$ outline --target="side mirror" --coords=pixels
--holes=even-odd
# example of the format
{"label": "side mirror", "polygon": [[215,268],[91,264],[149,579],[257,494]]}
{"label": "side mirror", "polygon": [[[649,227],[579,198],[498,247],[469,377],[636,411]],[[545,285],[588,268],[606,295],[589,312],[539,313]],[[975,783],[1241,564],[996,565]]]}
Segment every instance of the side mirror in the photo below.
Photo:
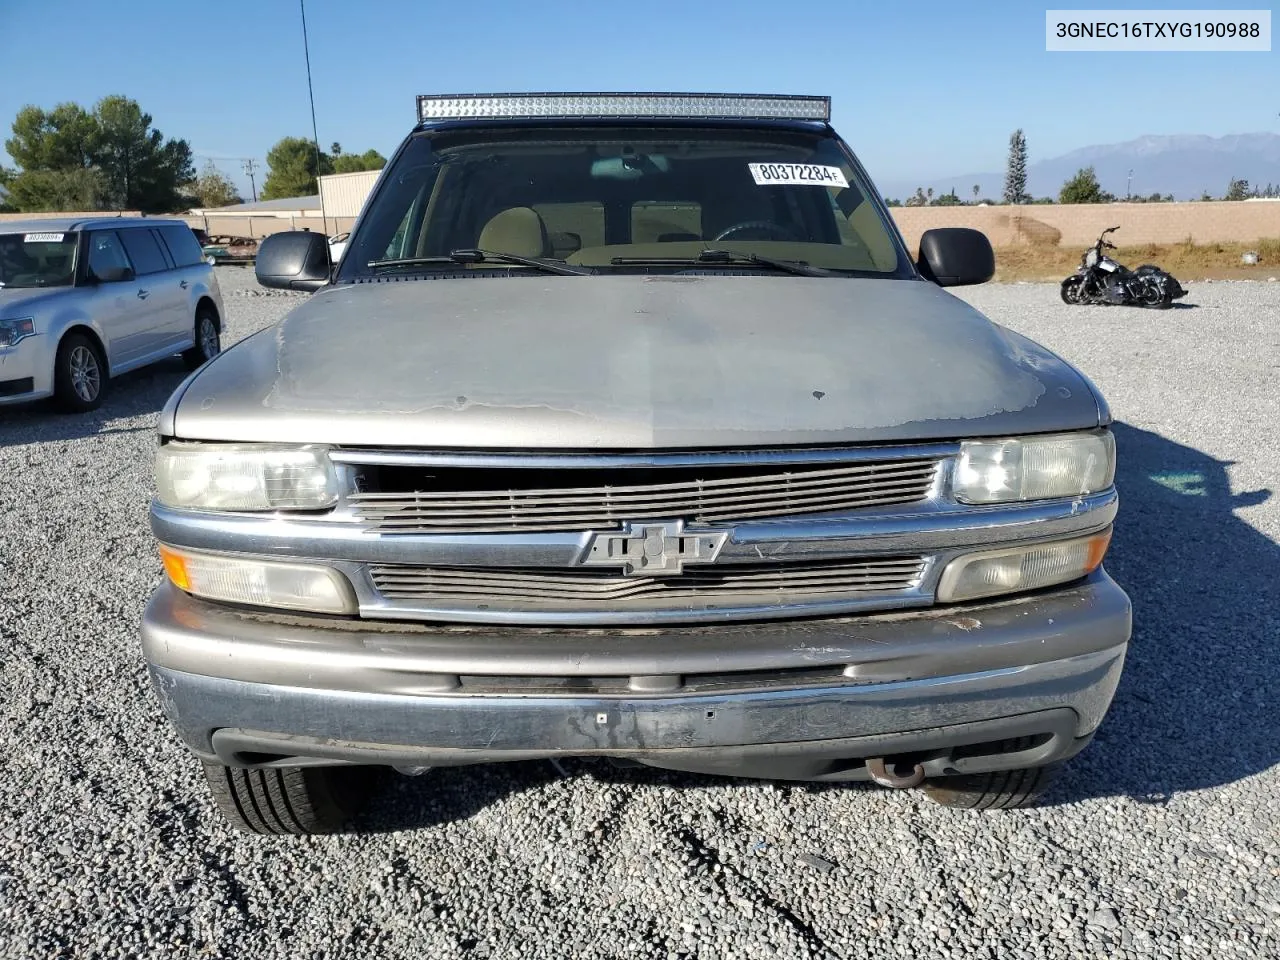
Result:
{"label": "side mirror", "polygon": [[971,228],[950,227],[927,230],[921,237],[917,268],[924,277],[944,287],[985,283],[993,277],[995,266],[994,252],[988,239],[982,232]]}
{"label": "side mirror", "polygon": [[255,270],[256,279],[262,286],[282,289],[313,291],[329,283],[331,266],[327,241],[323,234],[306,231],[290,231],[270,235],[260,242],[256,257]]}

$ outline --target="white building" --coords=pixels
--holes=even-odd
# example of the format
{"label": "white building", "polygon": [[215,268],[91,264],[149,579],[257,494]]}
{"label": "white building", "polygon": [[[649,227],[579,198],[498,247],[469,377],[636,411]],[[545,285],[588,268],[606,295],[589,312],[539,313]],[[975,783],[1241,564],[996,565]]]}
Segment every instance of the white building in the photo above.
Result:
{"label": "white building", "polygon": [[223,235],[258,238],[281,231],[303,229],[318,231],[332,236],[348,232],[382,171],[375,170],[320,176],[318,195],[242,203],[218,208],[194,208],[185,219],[193,226],[201,227],[212,236]]}
{"label": "white building", "polygon": [[378,170],[326,175],[319,178],[319,189],[325,215],[330,218],[354,219],[358,214],[382,171]]}

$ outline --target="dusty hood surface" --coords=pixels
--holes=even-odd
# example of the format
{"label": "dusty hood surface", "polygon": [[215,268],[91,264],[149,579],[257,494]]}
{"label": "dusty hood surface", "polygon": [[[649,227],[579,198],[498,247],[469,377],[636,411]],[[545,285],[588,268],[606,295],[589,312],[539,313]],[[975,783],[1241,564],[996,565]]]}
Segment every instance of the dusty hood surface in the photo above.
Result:
{"label": "dusty hood surface", "polygon": [[162,431],[193,439],[330,443],[354,446],[593,449],[751,446],[901,441],[1083,428],[1098,424],[1100,410],[1086,381],[1056,355],[990,321],[933,284],[919,281],[782,277],[525,277],[403,281],[328,288],[206,366],[161,420]]}

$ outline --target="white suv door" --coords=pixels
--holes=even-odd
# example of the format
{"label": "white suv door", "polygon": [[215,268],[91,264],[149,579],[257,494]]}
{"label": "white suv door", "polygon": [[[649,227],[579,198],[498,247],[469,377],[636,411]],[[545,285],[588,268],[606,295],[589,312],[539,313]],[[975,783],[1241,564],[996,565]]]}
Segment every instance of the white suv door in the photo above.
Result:
{"label": "white suv door", "polygon": [[150,227],[130,227],[118,230],[141,285],[139,297],[148,304],[144,346],[137,360],[147,362],[174,352],[183,341],[190,341],[194,320],[185,288],[180,285],[179,271],[174,269],[155,229]]}
{"label": "white suv door", "polygon": [[184,303],[180,316],[175,322],[174,337],[170,345],[175,352],[187,349],[195,343],[195,311],[200,292],[209,289],[210,266],[206,263],[198,241],[188,226],[182,223],[163,223],[154,228],[168,252],[173,265],[172,283],[180,290]]}
{"label": "white suv door", "polygon": [[95,230],[88,233],[88,272],[94,285],[89,309],[103,333],[109,368],[113,374],[134,364],[143,354],[153,306],[143,294],[143,287],[137,278],[117,230]]}

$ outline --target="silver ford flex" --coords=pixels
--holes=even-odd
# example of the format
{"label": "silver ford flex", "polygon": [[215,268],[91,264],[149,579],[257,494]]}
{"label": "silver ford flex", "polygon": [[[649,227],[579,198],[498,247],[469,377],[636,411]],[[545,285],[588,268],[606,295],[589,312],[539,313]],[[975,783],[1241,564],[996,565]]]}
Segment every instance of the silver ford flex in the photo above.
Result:
{"label": "silver ford flex", "polygon": [[851,150],[831,128],[826,97],[548,94],[418,98],[418,122],[382,173],[335,266],[322,233],[279,233],[262,244],[255,269],[262,285],[315,292],[280,321],[223,352],[180,385],[162,413],[152,524],[167,575],[146,609],[141,638],[161,706],[202,765],[220,811],[243,830],[289,834],[337,830],[353,816],[382,769],[446,778],[456,765],[569,756],[771,780],[876,782],[970,809],[1033,803],[1061,764],[1087,745],[1110,705],[1130,637],[1130,601],[1101,568],[1117,506],[1109,408],[1090,382],[1057,355],[982,316],[943,288],[989,280],[995,264],[987,238],[966,228],[928,231],[913,256]]}
{"label": "silver ford flex", "polygon": [[222,316],[221,296],[212,266],[206,263],[190,227],[178,220],[114,217],[99,219],[42,219],[0,223],[0,405],[52,397],[60,410],[79,413],[99,407],[106,398],[109,378],[180,353],[193,369],[219,353]]}

